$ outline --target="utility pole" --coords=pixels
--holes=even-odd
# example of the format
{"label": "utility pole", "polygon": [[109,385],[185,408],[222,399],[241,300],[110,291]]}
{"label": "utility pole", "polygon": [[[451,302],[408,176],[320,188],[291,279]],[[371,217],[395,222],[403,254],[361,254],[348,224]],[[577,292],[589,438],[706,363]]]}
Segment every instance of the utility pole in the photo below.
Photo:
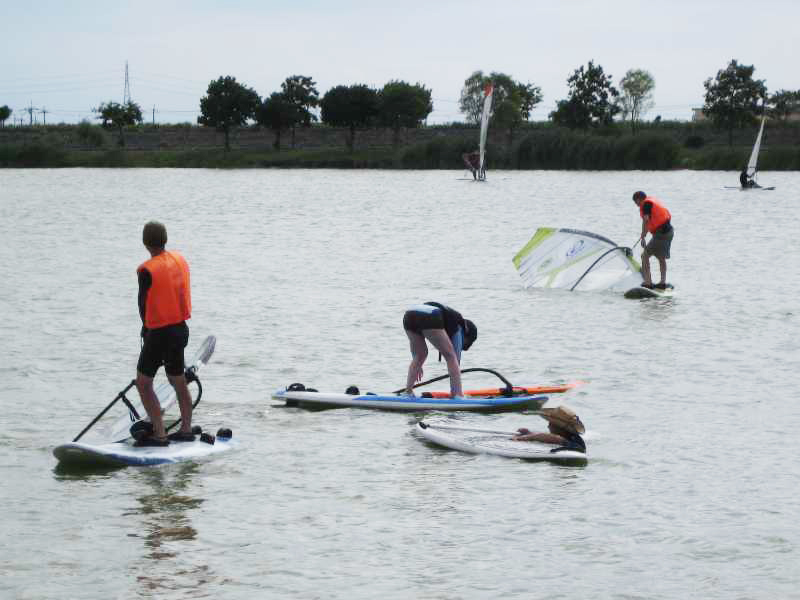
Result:
{"label": "utility pole", "polygon": [[29,113],[29,125],[32,126],[33,124],[33,113],[35,109],[34,108],[31,100],[30,106],[24,110]]}
{"label": "utility pole", "polygon": [[155,106],[153,106],[152,113],[152,124],[155,125]]}
{"label": "utility pole", "polygon": [[46,116],[47,112],[50,112],[45,108],[44,107],[39,111],[42,113],[43,117],[43,125],[46,125]]}

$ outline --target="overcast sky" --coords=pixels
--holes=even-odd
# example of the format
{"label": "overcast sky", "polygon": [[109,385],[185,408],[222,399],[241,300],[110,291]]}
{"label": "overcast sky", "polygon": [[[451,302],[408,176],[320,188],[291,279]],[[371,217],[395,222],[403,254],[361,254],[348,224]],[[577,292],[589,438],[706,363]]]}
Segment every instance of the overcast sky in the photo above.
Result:
{"label": "overcast sky", "polygon": [[691,108],[703,105],[703,82],[734,59],[756,67],[755,77],[765,81],[769,91],[800,89],[800,0],[764,0],[755,3],[736,0],[547,0],[461,0],[333,1],[315,0],[137,0],[41,0],[0,3],[0,104],[13,108],[12,120],[28,117],[27,106],[48,110],[34,115],[40,123],[73,122],[94,117],[91,109],[102,102],[123,100],[125,65],[128,61],[131,98],[141,106],[146,121],[168,122],[196,122],[200,100],[212,79],[229,74],[264,97],[279,89],[284,78],[297,73],[314,78],[321,96],[334,85],[364,83],[377,88],[394,79],[423,84],[433,91],[434,109],[428,123],[459,121],[458,98],[465,79],[476,70],[504,72],[518,81],[540,86],[545,97],[531,117],[542,121],[567,92],[566,78],[577,68],[594,59],[617,84],[628,69],[647,69],[655,77],[654,108],[645,118],[690,119]]}

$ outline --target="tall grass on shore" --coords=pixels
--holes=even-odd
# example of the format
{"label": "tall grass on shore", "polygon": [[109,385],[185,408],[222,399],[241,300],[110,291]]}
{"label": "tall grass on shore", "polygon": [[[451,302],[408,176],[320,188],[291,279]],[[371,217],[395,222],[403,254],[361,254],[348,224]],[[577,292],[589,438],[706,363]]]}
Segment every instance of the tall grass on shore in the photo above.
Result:
{"label": "tall grass on shore", "polygon": [[[637,169],[659,170],[679,167],[680,147],[672,138],[655,134],[645,134],[638,136],[603,137],[577,133],[561,129],[545,129],[528,134],[511,150],[490,146],[486,149],[489,169],[507,168],[522,169],[571,169],[614,170]],[[400,159],[400,166],[404,168],[433,169],[455,169],[463,167],[461,155],[472,148],[469,140],[437,139],[430,142],[406,149]]]}
{"label": "tall grass on shore", "polygon": [[670,137],[649,133],[647,134],[613,137],[592,136],[563,129],[552,129],[538,132],[524,138],[511,158],[515,167],[521,169],[572,169],[617,170],[637,169],[644,170],[661,170],[674,168],[679,165],[680,146]]}
{"label": "tall grass on shore", "polygon": [[[143,149],[119,148],[106,143],[98,127],[78,127],[79,144],[69,145],[69,130],[58,127],[31,141],[0,144],[0,167],[51,167],[251,168],[422,169],[464,169],[462,154],[475,149],[477,138],[471,130],[443,130],[429,141],[399,147],[385,146],[363,147],[351,153],[342,147],[330,147],[275,151],[270,146],[237,148],[227,152],[220,148]],[[502,138],[491,138],[487,151],[488,169],[664,170],[678,168],[717,170],[740,170],[746,164],[751,148],[749,141],[732,147],[707,139],[710,130],[697,127],[685,130],[689,135],[679,138],[675,128],[648,128],[634,136],[617,126],[589,134],[551,126],[532,126],[520,129],[512,146],[502,142]],[[758,170],[800,170],[800,145],[784,134],[783,144],[769,143],[762,147]]]}
{"label": "tall grass on shore", "polygon": [[[724,147],[716,147],[691,154],[691,168],[702,170],[740,170],[745,167],[750,155],[750,150]],[[800,170],[800,147],[791,147],[781,146],[779,147],[763,148],[759,154],[758,165],[759,171],[777,171]]]}

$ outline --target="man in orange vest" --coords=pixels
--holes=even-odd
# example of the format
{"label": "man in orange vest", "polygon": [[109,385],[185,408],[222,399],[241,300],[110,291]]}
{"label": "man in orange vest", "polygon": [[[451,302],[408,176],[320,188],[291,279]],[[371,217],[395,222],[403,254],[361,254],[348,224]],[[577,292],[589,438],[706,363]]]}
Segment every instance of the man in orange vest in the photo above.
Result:
{"label": "man in orange vest", "polygon": [[[137,268],[139,288],[138,305],[143,324],[141,332],[143,343],[137,366],[136,386],[152,425],[152,435],[136,441],[135,446],[168,446],[170,441],[194,441],[194,436],[191,431],[192,403],[184,373],[184,349],[188,343],[189,333],[186,321],[191,315],[191,301],[189,267],[185,259],[178,252],[165,250],[167,232],[164,225],[152,220],[143,227],[143,244],[152,257]],[[176,392],[181,415],[181,429],[167,437],[159,402],[153,388],[153,379],[158,369],[163,364],[169,381]]]}
{"label": "man in orange vest", "polygon": [[[642,191],[638,191],[633,194],[633,201],[638,205],[642,222],[642,227],[640,239],[643,248],[643,252],[641,256],[643,281],[642,287],[649,288],[666,289],[668,285],[666,281],[667,266],[666,260],[670,258],[670,248],[674,234],[674,230],[671,224],[671,213],[656,198],[648,196]],[[661,277],[659,284],[653,285],[651,275],[649,260],[651,256],[655,256],[659,262]],[[648,232],[652,235],[650,242],[645,245],[645,239]]]}

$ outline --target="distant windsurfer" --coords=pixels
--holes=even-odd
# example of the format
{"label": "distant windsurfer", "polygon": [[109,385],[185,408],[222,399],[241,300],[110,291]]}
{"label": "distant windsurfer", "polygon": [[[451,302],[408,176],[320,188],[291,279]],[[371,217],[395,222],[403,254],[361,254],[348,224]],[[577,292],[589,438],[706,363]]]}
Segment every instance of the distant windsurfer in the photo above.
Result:
{"label": "distant windsurfer", "polygon": [[[191,315],[190,273],[188,264],[179,252],[164,250],[167,239],[166,227],[158,222],[150,221],[143,228],[142,241],[151,257],[137,268],[139,288],[138,299],[139,310],[143,324],[141,332],[143,342],[137,366],[136,386],[152,426],[152,434],[144,436],[136,441],[135,446],[168,446],[170,441],[194,441],[194,436],[191,432],[192,404],[184,372],[184,349],[188,343],[189,331],[186,321]],[[169,381],[176,392],[181,415],[181,429],[167,437],[160,404],[153,388],[153,379],[158,369],[163,364]]]}
{"label": "distant windsurfer", "polygon": [[451,397],[463,397],[460,373],[460,363],[462,350],[468,350],[477,338],[477,328],[473,322],[463,318],[459,312],[445,305],[434,302],[427,302],[423,304],[410,307],[405,313],[403,319],[403,326],[409,340],[412,359],[409,366],[405,392],[412,396],[414,384],[422,380],[424,363],[428,354],[427,340],[431,342],[445,360],[450,380]]}
{"label": "distant windsurfer", "polygon": [[474,179],[478,179],[478,172],[480,169],[480,154],[479,150],[474,150],[474,151],[462,154],[462,159],[466,167],[470,170],[472,174]]}
{"label": "distant windsurfer", "polygon": [[[671,213],[655,198],[647,195],[642,191],[638,191],[633,194],[633,201],[637,204],[642,220],[642,226],[640,239],[643,250],[641,257],[643,281],[642,287],[649,288],[666,289],[667,260],[670,256],[671,243],[674,235],[674,230],[671,224]],[[655,256],[659,263],[661,278],[658,284],[652,285],[650,262],[650,256]],[[649,242],[645,245],[645,239],[648,232],[652,235]]]}
{"label": "distant windsurfer", "polygon": [[753,177],[749,176],[747,166],[741,172],[739,177],[741,186],[743,188],[747,188],[756,187],[756,183]]}
{"label": "distant windsurfer", "polygon": [[586,453],[586,445],[580,434],[585,433],[585,428],[579,417],[570,409],[566,405],[553,408],[544,408],[535,413],[548,421],[548,432],[532,432],[525,428],[520,428],[517,433],[511,439],[517,441],[534,441],[542,443],[558,445],[562,448]]}

